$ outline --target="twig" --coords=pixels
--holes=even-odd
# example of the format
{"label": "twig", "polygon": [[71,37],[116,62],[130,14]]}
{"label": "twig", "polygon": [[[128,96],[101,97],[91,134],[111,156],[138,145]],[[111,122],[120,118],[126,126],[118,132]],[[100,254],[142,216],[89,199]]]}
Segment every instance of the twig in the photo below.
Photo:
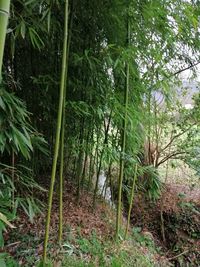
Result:
{"label": "twig", "polygon": [[168,258],[169,261],[173,260],[185,254],[191,250],[189,249],[186,250],[179,254],[170,258]]}
{"label": "twig", "polygon": [[21,243],[21,241],[16,241],[18,242],[11,243],[6,246],[7,247],[9,247],[17,245]]}
{"label": "twig", "polygon": [[177,71],[178,72],[173,73],[173,76],[177,75],[183,72],[196,66],[199,64],[200,64],[200,62],[196,62],[196,63],[191,64],[188,66],[184,68]]}
{"label": "twig", "polygon": [[196,122],[192,124],[188,127],[188,128],[179,133],[171,138],[170,142],[163,148],[161,149],[160,153],[161,153],[165,150],[172,144],[174,140],[182,135],[188,131],[194,126],[195,126]]}
{"label": "twig", "polygon": [[165,162],[169,159],[171,158],[175,159],[175,156],[186,154],[186,152],[184,151],[177,152],[179,151],[175,152],[174,152],[169,155],[168,155],[162,159],[158,162],[157,167],[164,163]]}

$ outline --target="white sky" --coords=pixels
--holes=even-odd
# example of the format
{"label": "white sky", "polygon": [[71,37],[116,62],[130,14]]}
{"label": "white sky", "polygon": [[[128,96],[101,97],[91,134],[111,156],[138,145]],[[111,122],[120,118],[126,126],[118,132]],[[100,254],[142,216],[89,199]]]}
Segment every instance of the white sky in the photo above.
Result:
{"label": "white sky", "polygon": [[[181,79],[188,81],[190,81],[192,77],[192,71],[190,70],[186,70],[180,74]],[[196,82],[200,82],[200,64],[195,67],[196,69],[196,71],[197,77],[193,78],[192,80]]]}

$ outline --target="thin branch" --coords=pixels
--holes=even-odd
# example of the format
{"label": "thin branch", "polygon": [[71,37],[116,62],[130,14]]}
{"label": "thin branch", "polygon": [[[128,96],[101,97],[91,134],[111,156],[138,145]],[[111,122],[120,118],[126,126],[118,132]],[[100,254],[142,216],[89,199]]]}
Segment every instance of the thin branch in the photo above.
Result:
{"label": "thin branch", "polygon": [[197,62],[193,64],[192,64],[189,66],[179,70],[176,72],[171,75],[173,76],[178,75],[179,74],[194,67],[198,65],[199,63],[200,65],[200,61],[198,62]]}
{"label": "thin branch", "polygon": [[173,260],[187,253],[193,249],[194,249],[194,246],[190,247],[190,248],[185,250],[179,254],[174,256],[170,258],[168,258],[169,261]]}
{"label": "thin branch", "polygon": [[196,124],[196,122],[191,125],[189,126],[191,127],[189,127],[180,133],[171,138],[170,142],[162,149],[161,149],[160,153],[161,153],[167,149],[173,142],[175,139],[179,137],[185,133],[189,130],[192,129],[190,128]]}
{"label": "thin branch", "polygon": [[175,156],[184,154],[187,152],[183,151],[182,152],[180,151],[178,152],[174,152],[169,155],[168,155],[165,157],[159,162],[158,163],[156,167],[160,166],[162,164],[167,161],[167,160],[175,157]]}

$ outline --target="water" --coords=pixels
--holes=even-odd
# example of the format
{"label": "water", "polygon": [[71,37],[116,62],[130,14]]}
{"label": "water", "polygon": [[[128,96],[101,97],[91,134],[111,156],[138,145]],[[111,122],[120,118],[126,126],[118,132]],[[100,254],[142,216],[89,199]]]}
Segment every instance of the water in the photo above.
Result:
{"label": "water", "polygon": [[99,188],[99,194],[101,194],[110,205],[112,205],[111,192],[110,187],[106,187],[105,182],[106,182],[106,178],[107,178],[104,171],[102,171],[99,177],[98,190]]}

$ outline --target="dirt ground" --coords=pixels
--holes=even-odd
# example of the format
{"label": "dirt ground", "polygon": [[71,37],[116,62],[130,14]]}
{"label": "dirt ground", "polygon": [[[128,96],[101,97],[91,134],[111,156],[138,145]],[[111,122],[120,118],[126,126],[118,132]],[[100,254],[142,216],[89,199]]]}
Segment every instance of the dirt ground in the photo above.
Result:
{"label": "dirt ground", "polygon": [[[182,267],[187,266],[195,267],[200,266],[200,189],[192,188],[181,185],[167,184],[160,199],[155,203],[150,201],[141,193],[137,193],[134,200],[134,204],[131,216],[131,222],[133,227],[140,227],[142,232],[149,232],[156,245],[162,248],[162,252],[166,258],[170,258],[173,265]],[[76,192],[72,184],[67,184],[63,200],[64,204],[63,216],[64,234],[65,238],[74,238],[79,234],[88,238],[94,230],[98,237],[104,239],[114,236],[115,215],[107,203],[99,199],[99,201],[94,212],[92,210],[92,195],[82,192],[79,205],[76,204]],[[39,258],[42,256],[43,248],[45,213],[41,214],[43,215],[38,216],[32,224],[28,221],[26,215],[22,214],[15,223],[16,231],[9,232],[5,233],[5,250],[15,257],[18,253],[22,266],[25,259],[19,252],[34,246],[34,255]],[[58,228],[58,201],[55,193],[52,211],[50,230],[50,244],[57,244]],[[160,212],[163,202],[163,212],[166,241],[162,241]],[[185,263],[191,265],[180,265],[180,257]]]}
{"label": "dirt ground", "polygon": [[[132,223],[134,227],[141,227],[142,231],[150,232],[156,244],[161,247],[167,257],[171,259],[174,265],[173,266],[185,267],[184,266],[196,267],[200,266],[200,188],[191,188],[188,186],[171,184],[167,184],[159,201],[155,203],[151,202],[142,194],[137,194],[134,201],[134,205],[131,216]],[[163,240],[163,237],[161,229],[161,209],[163,214],[164,224],[164,235],[166,240]],[[183,263],[181,263],[180,258]]]}

